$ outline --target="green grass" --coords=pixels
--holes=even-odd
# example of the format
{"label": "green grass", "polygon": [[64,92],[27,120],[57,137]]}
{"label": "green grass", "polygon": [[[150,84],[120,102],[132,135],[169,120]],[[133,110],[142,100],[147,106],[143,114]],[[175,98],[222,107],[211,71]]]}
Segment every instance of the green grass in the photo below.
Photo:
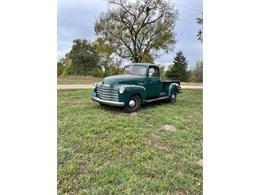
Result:
{"label": "green grass", "polygon": [[57,77],[57,83],[58,85],[73,84],[92,84],[98,82],[102,80],[102,78],[100,78],[89,76],[68,76],[66,77]]}
{"label": "green grass", "polygon": [[[166,103],[156,103],[147,105],[141,108],[136,116],[123,113],[117,108],[104,108],[95,103],[90,100],[90,90],[58,90],[58,194],[202,194],[202,167],[196,163],[202,158],[202,90],[183,90],[183,93],[179,96],[176,104]],[[177,128],[177,131],[171,132],[165,131],[163,127],[167,123]]]}

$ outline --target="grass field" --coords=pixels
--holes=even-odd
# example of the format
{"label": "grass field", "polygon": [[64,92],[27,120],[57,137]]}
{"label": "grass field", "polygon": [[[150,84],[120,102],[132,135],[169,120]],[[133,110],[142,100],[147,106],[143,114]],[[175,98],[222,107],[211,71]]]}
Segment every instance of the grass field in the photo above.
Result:
{"label": "grass field", "polygon": [[[176,104],[166,103],[155,103],[144,106],[137,114],[127,114],[123,113],[117,108],[106,108],[100,106],[90,100],[90,90],[58,90],[58,194],[177,194],[181,195],[188,194],[202,194],[202,166],[197,163],[202,159],[202,90],[196,90],[183,90],[183,93],[179,96]],[[163,125],[171,125],[175,127],[177,131],[166,131]]]}

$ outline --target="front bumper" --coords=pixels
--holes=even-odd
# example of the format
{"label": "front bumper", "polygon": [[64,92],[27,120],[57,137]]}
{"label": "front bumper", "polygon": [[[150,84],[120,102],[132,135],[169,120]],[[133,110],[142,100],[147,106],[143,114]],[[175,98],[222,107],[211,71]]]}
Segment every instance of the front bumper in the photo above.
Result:
{"label": "front bumper", "polygon": [[101,99],[97,97],[91,96],[91,99],[94,101],[104,104],[113,106],[122,107],[126,104],[124,102],[110,101]]}

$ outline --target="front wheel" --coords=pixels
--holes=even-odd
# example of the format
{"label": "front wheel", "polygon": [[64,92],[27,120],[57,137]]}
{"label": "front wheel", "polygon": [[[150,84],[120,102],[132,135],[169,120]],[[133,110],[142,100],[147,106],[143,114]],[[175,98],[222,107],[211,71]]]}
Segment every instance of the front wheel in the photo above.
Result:
{"label": "front wheel", "polygon": [[135,112],[139,110],[141,106],[141,101],[139,96],[137,95],[133,95],[123,109],[124,112],[129,113]]}
{"label": "front wheel", "polygon": [[178,93],[174,92],[171,97],[170,97],[168,101],[174,103],[176,102],[177,98],[177,94]]}

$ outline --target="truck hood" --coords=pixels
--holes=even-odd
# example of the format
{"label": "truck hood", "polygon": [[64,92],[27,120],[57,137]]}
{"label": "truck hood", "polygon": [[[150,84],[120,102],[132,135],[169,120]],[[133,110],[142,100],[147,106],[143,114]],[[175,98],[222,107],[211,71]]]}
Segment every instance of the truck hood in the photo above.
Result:
{"label": "truck hood", "polygon": [[144,83],[144,79],[145,77],[143,76],[127,74],[123,75],[119,75],[106,77],[102,83],[109,85],[112,87],[116,86],[114,85],[130,84],[135,85],[133,84],[138,84],[142,83],[142,84]]}

